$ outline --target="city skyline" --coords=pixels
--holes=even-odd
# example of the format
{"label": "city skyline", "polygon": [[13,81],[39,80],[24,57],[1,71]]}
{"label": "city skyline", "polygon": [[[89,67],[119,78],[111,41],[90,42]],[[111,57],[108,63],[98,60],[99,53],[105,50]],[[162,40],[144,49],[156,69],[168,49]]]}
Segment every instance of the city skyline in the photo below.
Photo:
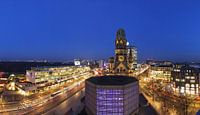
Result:
{"label": "city skyline", "polygon": [[13,0],[9,1],[0,1],[0,16],[2,17],[0,20],[0,37],[1,41],[0,52],[0,60],[22,60],[39,59],[63,61],[75,58],[80,58],[107,59],[114,54],[113,50],[115,49],[114,43],[116,32],[119,28],[125,28],[127,40],[133,45],[137,46],[138,50],[138,56],[139,60],[151,59],[180,61],[199,61],[200,53],[200,47],[198,43],[200,43],[199,35],[200,25],[199,21],[200,17],[199,10],[200,12],[199,2],[183,1],[166,1],[166,2],[155,0],[151,2],[143,0],[141,1],[130,1],[122,2],[121,0],[117,1],[82,1],[25,1],[17,2]]}

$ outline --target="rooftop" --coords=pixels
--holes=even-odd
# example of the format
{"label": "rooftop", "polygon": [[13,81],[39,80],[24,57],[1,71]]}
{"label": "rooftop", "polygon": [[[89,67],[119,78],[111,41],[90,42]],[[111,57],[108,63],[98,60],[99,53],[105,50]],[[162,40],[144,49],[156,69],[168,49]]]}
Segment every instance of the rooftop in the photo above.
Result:
{"label": "rooftop", "polygon": [[123,76],[98,76],[96,77],[92,77],[86,80],[87,81],[91,82],[97,85],[124,85],[138,81],[137,79],[133,77]]}

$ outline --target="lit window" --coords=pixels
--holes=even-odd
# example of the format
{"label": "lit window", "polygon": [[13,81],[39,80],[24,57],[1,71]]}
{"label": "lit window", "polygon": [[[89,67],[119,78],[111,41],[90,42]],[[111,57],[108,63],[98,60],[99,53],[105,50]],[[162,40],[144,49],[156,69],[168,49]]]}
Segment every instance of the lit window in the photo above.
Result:
{"label": "lit window", "polygon": [[185,82],[185,79],[182,79],[181,82]]}
{"label": "lit window", "polygon": [[176,81],[180,81],[180,79],[176,79]]}
{"label": "lit window", "polygon": [[191,76],[191,79],[195,79],[195,77],[193,76]]}
{"label": "lit window", "polygon": [[188,76],[184,77],[187,79],[190,79],[190,77]]}
{"label": "lit window", "polygon": [[180,92],[183,93],[185,92],[184,89],[181,89]]}
{"label": "lit window", "polygon": [[194,87],[194,84],[191,84],[191,87]]}
{"label": "lit window", "polygon": [[188,84],[185,85],[187,88],[191,86]]}
{"label": "lit window", "polygon": [[181,87],[181,89],[185,89],[185,87]]}

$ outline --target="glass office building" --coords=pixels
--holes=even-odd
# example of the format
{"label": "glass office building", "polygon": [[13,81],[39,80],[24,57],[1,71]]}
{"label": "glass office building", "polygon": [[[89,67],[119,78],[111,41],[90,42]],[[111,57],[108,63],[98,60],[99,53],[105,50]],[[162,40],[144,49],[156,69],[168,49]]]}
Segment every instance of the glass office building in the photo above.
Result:
{"label": "glass office building", "polygon": [[88,114],[95,115],[128,115],[133,113],[137,113],[138,106],[139,100],[139,95],[138,82],[135,78],[131,77],[121,76],[105,76],[101,77],[93,77],[86,80],[86,110]]}

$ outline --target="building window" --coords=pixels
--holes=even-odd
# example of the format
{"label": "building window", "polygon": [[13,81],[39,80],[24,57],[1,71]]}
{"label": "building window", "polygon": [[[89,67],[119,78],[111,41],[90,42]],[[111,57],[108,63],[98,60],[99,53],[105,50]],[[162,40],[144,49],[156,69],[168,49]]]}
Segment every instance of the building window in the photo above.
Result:
{"label": "building window", "polygon": [[185,85],[187,89],[188,88],[191,86],[188,84]]}
{"label": "building window", "polygon": [[194,84],[191,84],[192,89],[194,86]]}
{"label": "building window", "polygon": [[176,81],[180,81],[180,79],[176,79]]}
{"label": "building window", "polygon": [[195,79],[195,77],[193,76],[191,76],[191,79]]}
{"label": "building window", "polygon": [[190,79],[190,76],[187,76],[184,78],[189,79]]}
{"label": "building window", "polygon": [[185,79],[182,79],[181,82],[185,82]]}
{"label": "building window", "polygon": [[113,114],[122,115],[123,115],[123,110],[124,112],[123,107],[124,105],[123,100],[124,102],[123,97],[123,90],[119,90],[105,89],[97,89],[97,115]]}

